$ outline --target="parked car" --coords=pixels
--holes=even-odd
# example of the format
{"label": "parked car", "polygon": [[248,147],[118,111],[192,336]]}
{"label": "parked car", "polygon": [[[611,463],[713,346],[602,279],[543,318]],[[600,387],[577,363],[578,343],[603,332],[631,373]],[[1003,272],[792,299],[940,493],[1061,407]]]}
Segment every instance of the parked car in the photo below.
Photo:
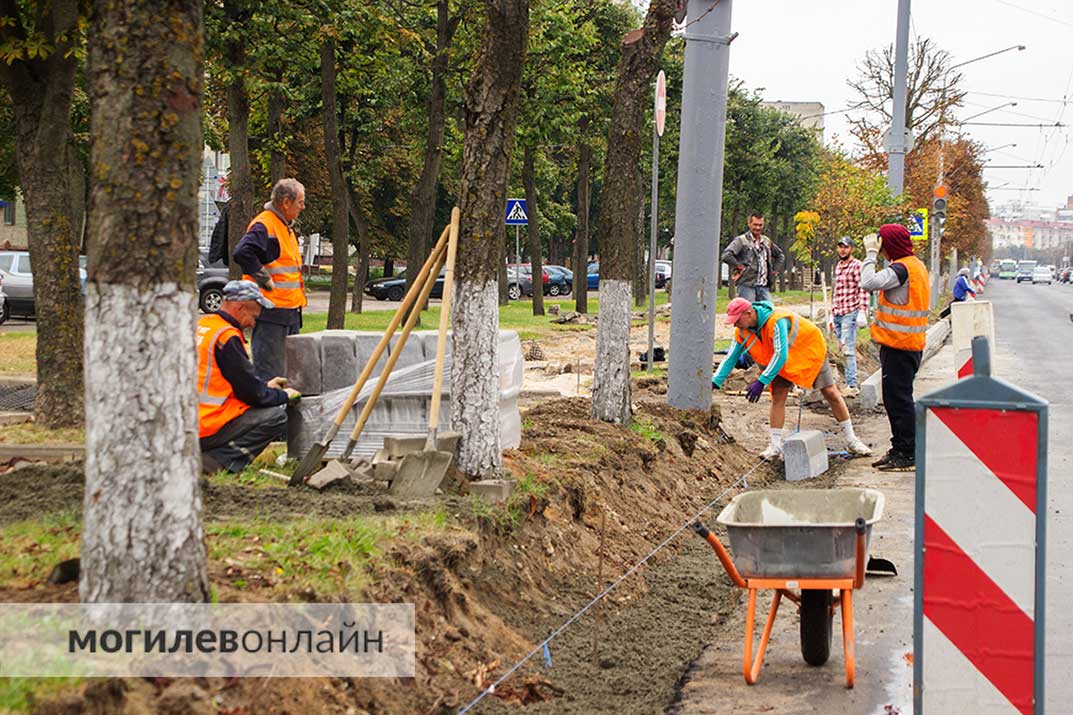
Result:
{"label": "parked car", "polygon": [[[364,292],[379,300],[401,301],[405,297],[406,287],[405,269],[391,277],[375,279],[366,283]],[[446,269],[441,267],[439,275],[432,288],[429,297],[435,299],[442,299],[444,278]]]}
{"label": "parked car", "polygon": [[655,260],[655,288],[660,289],[665,287],[666,283],[670,280],[672,271],[672,262],[663,260]]}
{"label": "parked car", "polygon": [[3,288],[3,274],[0,272],[0,324],[4,323],[9,317],[8,307],[5,294]]}
{"label": "parked car", "polygon": [[1043,283],[1050,285],[1053,281],[1053,277],[1048,266],[1036,266],[1033,271],[1031,280],[1032,284]]}
{"label": "parked car", "polygon": [[588,265],[587,270],[587,290],[598,290],[599,286],[599,262],[593,262]]}
{"label": "parked car", "polygon": [[1032,282],[1034,271],[1037,266],[1037,261],[1027,260],[1023,260],[1018,263],[1016,277],[1016,282],[1019,284],[1024,281]]}
{"label": "parked car", "polygon": [[507,267],[508,281],[508,296],[510,300],[519,300],[523,295],[527,295],[531,296],[533,293],[531,273],[520,271],[516,265]]}
{"label": "parked car", "polygon": [[[26,251],[0,251],[0,272],[3,276],[4,281],[8,316],[14,315],[30,317],[35,314],[33,287],[33,278],[30,254]],[[87,275],[85,270],[80,267],[79,272],[81,289],[84,295]]]}
{"label": "parked car", "polygon": [[214,264],[207,264],[207,254],[203,252],[199,256],[198,267],[196,276],[199,296],[199,307],[202,312],[211,313],[219,310],[223,299],[223,288],[230,279],[228,267],[219,261]]}
{"label": "parked car", "polygon": [[401,301],[405,294],[405,276],[406,270],[404,269],[391,276],[374,279],[366,282],[363,291],[365,294],[382,301],[384,300]]}
{"label": "parked car", "polygon": [[[571,293],[573,284],[573,272],[564,266],[552,265],[547,265],[543,267],[551,277],[548,289],[548,295],[554,296],[559,295],[568,295]],[[562,280],[560,284],[558,279],[560,276]]]}

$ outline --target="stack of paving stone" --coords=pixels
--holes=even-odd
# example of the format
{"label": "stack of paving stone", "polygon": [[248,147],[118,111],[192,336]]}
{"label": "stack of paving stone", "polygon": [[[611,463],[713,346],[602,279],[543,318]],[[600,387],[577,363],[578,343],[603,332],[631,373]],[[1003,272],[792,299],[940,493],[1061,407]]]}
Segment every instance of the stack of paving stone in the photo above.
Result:
{"label": "stack of paving stone", "polygon": [[[290,385],[302,393],[302,400],[288,412],[288,456],[300,459],[328,429],[362,370],[371,357],[382,334],[362,331],[328,330],[287,337],[286,343],[287,375]],[[384,438],[427,434],[435,360],[437,333],[433,331],[416,331],[410,335],[367,422],[354,454],[371,458],[383,445]],[[501,440],[504,449],[516,448],[520,444],[521,422],[517,401],[521,388],[524,365],[520,340],[515,331],[500,331],[499,350],[500,418]],[[351,431],[389,356],[396,349],[397,336],[384,353],[328,450],[327,457],[339,457],[348,442]],[[449,337],[447,357],[445,362],[440,421],[443,430],[450,426],[450,341]]]}

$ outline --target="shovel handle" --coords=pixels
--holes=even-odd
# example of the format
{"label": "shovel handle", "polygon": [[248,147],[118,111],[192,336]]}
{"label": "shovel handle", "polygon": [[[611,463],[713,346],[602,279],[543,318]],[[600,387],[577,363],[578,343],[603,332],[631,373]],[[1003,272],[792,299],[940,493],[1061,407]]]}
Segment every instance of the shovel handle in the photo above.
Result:
{"label": "shovel handle", "polygon": [[434,262],[438,261],[448,239],[449,229],[445,228],[430,255],[422,267],[391,320],[368,362],[367,362],[336,417],[326,442],[330,442],[344,422],[347,414],[353,406],[357,398],[387,346],[396,329],[415,301],[423,286]]}
{"label": "shovel handle", "polygon": [[460,211],[456,206],[452,211],[447,249],[446,267],[438,331],[435,367],[430,409],[429,430],[429,440],[434,443],[426,447],[435,448],[435,435],[438,427],[443,377],[442,373],[445,360],[447,326],[451,319],[452,295],[459,229]]}
{"label": "shovel handle", "polygon": [[[348,453],[357,441],[378,399],[384,388],[394,366],[400,357],[404,346],[413,328],[420,316],[420,310],[416,309],[409,314],[395,347],[391,352],[373,391],[369,396],[351,434],[347,449]],[[430,258],[435,258],[434,271],[429,274],[420,289],[420,305],[424,305],[436,281],[433,274],[437,274],[444,261],[443,255],[445,247],[441,246]]]}

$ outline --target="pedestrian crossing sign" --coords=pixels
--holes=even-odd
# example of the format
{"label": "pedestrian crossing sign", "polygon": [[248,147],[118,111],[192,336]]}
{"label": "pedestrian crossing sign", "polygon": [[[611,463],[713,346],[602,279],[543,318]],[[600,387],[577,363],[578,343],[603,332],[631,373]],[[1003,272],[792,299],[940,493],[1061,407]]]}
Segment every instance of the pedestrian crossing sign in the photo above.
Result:
{"label": "pedestrian crossing sign", "polygon": [[513,225],[520,226],[528,224],[528,219],[526,207],[526,199],[508,198],[506,209],[506,217],[505,221],[506,225]]}
{"label": "pedestrian crossing sign", "polygon": [[911,215],[910,232],[911,238],[917,240],[925,240],[928,236],[928,208],[922,208],[917,210]]}

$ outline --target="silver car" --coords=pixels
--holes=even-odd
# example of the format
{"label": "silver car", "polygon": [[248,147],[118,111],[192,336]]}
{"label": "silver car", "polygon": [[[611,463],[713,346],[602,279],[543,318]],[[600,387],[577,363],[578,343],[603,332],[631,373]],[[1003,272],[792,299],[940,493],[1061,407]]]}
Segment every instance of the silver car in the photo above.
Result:
{"label": "silver car", "polygon": [[[3,289],[6,296],[5,306],[3,315],[4,319],[13,315],[30,317],[35,313],[32,269],[30,255],[25,251],[0,251],[0,276],[3,280]],[[87,274],[80,266],[79,270],[81,289],[84,294]]]}

